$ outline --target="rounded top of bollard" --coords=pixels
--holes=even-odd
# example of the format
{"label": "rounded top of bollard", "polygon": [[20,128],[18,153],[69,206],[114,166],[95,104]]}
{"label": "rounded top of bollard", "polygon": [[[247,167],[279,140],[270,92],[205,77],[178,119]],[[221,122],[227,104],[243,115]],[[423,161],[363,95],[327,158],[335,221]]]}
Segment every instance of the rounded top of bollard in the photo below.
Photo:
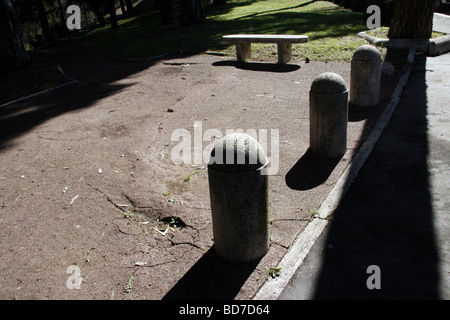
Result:
{"label": "rounded top of bollard", "polygon": [[330,94],[343,93],[347,91],[347,87],[345,82],[343,78],[339,75],[335,73],[330,72],[326,72],[319,75],[312,83],[310,91],[312,92]]}
{"label": "rounded top of bollard", "polygon": [[377,48],[371,45],[363,45],[358,48],[357,49],[354,54],[352,60],[359,61],[380,61],[381,59],[381,55]]}
{"label": "rounded top of bollard", "polygon": [[216,141],[212,150],[210,160],[207,166],[218,171],[230,173],[240,173],[257,171],[267,164],[267,160],[266,155],[262,147],[256,139],[244,133],[232,133]]}

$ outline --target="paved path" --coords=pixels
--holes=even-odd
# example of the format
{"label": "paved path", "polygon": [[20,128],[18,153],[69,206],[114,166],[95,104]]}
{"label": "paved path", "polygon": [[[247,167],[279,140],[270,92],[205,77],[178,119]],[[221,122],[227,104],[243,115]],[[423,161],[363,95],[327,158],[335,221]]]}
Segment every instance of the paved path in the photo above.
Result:
{"label": "paved path", "polygon": [[[448,125],[450,118],[449,104],[450,98],[450,53],[436,57],[416,56],[415,63],[403,95],[391,120],[366,163],[353,183],[327,227],[315,243],[302,264],[278,298],[282,300],[301,299],[450,299],[450,198],[448,194],[450,187],[450,131]],[[373,271],[368,271],[369,266],[379,266],[379,279],[380,289],[369,289],[367,283],[373,283]],[[436,14],[435,31],[450,32],[450,24]]]}
{"label": "paved path", "polygon": [[[341,62],[296,62],[281,66],[267,60],[263,63],[236,64],[235,59],[208,55],[172,56],[153,62],[128,62],[105,58],[93,47],[62,48],[54,57],[68,75],[80,82],[0,109],[0,144],[2,164],[0,170],[0,299],[7,299],[173,299],[179,297],[193,299],[249,299],[267,277],[266,267],[276,265],[297,235],[309,222],[311,208],[318,207],[349,160],[360,139],[364,126],[363,122],[355,122],[349,129],[349,152],[332,172],[325,170],[319,174],[313,157],[308,157],[308,91],[313,80],[321,73],[332,70],[349,82],[350,64]],[[196,138],[212,128],[222,134],[231,129],[266,128],[271,157],[279,153],[279,173],[270,176],[271,247],[267,255],[258,263],[246,267],[223,264],[216,258],[211,246],[213,240],[207,172],[198,170],[188,184],[184,178],[196,170],[190,165],[174,164],[171,159],[174,146],[173,133],[185,129],[192,133],[193,127]],[[161,217],[177,216],[189,225],[170,239],[159,233]],[[68,267],[75,264],[79,266],[84,281],[80,290],[70,290],[66,285]],[[305,187],[297,177],[311,171],[324,180],[312,181]],[[132,272],[135,276],[132,293],[126,293],[123,289]],[[142,256],[141,244],[150,243],[155,252]],[[273,144],[272,129],[279,129],[280,143]],[[364,115],[376,120],[379,110],[371,110]],[[174,245],[178,237],[195,245]],[[124,218],[124,210],[133,212],[133,219]],[[168,201],[167,189],[178,202]],[[207,147],[209,142],[204,140],[201,147]]]}
{"label": "paved path", "polygon": [[433,30],[436,31],[446,33],[450,33],[450,19],[448,15],[445,15],[440,13],[436,13],[434,14],[433,25]]}
{"label": "paved path", "polygon": [[448,191],[450,190],[450,133],[449,129],[450,115],[449,105],[450,97],[450,54],[448,54],[438,57],[428,59],[426,65],[426,78],[429,85],[427,89],[428,109],[427,117],[428,125],[429,156],[428,163],[430,174],[431,193],[433,198],[434,222],[437,244],[440,254],[440,264],[439,264],[441,279],[441,297],[445,299],[450,299],[450,248],[449,244],[450,234],[450,199]]}
{"label": "paved path", "polygon": [[[359,175],[352,185],[333,218],[279,298],[284,299],[343,299],[347,298],[382,299],[450,299],[450,261],[449,250],[450,228],[450,200],[448,193],[450,186],[450,136],[448,126],[450,119],[448,104],[450,100],[450,54],[431,58],[417,57],[407,87],[392,119]],[[366,283],[369,276],[366,269],[371,265],[380,266],[381,289],[368,290]]]}

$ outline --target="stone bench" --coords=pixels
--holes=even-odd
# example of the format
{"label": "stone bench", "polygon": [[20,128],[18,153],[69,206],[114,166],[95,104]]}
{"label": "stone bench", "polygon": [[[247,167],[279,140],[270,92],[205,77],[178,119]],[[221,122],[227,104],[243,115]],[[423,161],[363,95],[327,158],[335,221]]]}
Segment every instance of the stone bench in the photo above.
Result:
{"label": "stone bench", "polygon": [[251,56],[251,43],[276,43],[278,47],[278,63],[282,64],[286,63],[291,60],[292,43],[303,43],[308,42],[308,36],[302,35],[273,35],[253,34],[238,34],[234,35],[227,35],[223,36],[223,40],[230,43],[236,44],[237,61],[242,62],[246,62]]}

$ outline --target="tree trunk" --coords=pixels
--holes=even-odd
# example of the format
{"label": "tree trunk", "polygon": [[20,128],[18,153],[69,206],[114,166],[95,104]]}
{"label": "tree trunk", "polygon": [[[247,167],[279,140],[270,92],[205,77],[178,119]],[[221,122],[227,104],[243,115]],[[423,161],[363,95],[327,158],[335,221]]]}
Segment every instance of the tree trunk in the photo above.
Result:
{"label": "tree trunk", "polygon": [[102,11],[100,7],[101,3],[98,1],[94,0],[90,0],[89,3],[90,7],[93,11],[96,16],[98,23],[103,26],[106,24]]}
{"label": "tree trunk", "polygon": [[435,0],[397,0],[392,24],[389,30],[388,37],[391,39],[423,39],[431,37],[433,16]]}
{"label": "tree trunk", "polygon": [[35,0],[34,4],[35,3],[38,14],[38,16],[41,26],[44,37],[45,40],[49,41],[53,38],[50,31],[50,27],[47,18],[47,14],[43,5],[42,0]]}
{"label": "tree trunk", "polygon": [[203,0],[181,0],[181,12],[180,23],[183,25],[188,25],[199,24],[204,22],[206,18],[204,7]]}
{"label": "tree trunk", "polygon": [[129,11],[133,8],[132,0],[127,0],[125,1],[126,5],[126,10]]}
{"label": "tree trunk", "polygon": [[118,27],[118,23],[116,13],[115,5],[115,1],[113,0],[106,0],[106,5],[109,15],[110,13],[110,18],[111,28],[113,29],[117,29]]}
{"label": "tree trunk", "polygon": [[29,57],[24,47],[19,23],[13,6],[12,5],[10,0],[0,0],[0,72],[21,67],[29,62]]}
{"label": "tree trunk", "polygon": [[161,21],[162,25],[168,25],[173,23],[174,22],[173,15],[173,5],[172,0],[157,0],[156,2],[158,9],[159,7],[161,17]]}
{"label": "tree trunk", "polygon": [[126,11],[124,0],[119,0],[120,5],[122,13],[122,15],[125,15],[127,10]]}
{"label": "tree trunk", "polygon": [[65,17],[62,6],[61,1],[61,0],[56,1],[58,2],[58,8],[60,16],[61,21],[62,22],[60,23],[65,25],[65,23],[64,23],[66,19],[65,18]]}

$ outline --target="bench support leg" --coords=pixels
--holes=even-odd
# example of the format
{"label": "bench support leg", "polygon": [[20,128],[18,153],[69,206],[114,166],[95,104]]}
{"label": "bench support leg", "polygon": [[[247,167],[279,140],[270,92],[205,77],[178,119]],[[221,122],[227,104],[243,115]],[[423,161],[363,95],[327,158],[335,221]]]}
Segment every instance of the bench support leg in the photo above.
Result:
{"label": "bench support leg", "polygon": [[237,61],[242,62],[246,62],[251,56],[251,43],[237,43],[236,45]]}
{"label": "bench support leg", "polygon": [[278,63],[280,64],[284,64],[290,61],[291,59],[292,44],[290,43],[279,43],[278,45],[277,43],[278,49]]}

